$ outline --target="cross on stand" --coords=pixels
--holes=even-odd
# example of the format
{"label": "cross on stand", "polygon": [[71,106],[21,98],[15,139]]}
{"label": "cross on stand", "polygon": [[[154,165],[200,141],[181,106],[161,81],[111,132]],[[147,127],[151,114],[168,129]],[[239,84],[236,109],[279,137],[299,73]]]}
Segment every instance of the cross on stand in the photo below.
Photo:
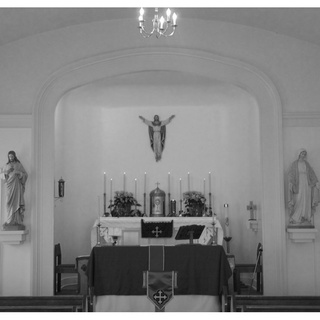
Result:
{"label": "cross on stand", "polygon": [[250,211],[250,219],[248,220],[256,220],[254,214],[254,212],[257,208],[257,206],[252,203],[254,202],[250,201],[249,205],[247,206],[247,210]]}
{"label": "cross on stand", "polygon": [[153,235],[154,233],[156,237],[159,237],[159,234],[163,233],[161,232],[163,231],[158,229],[160,228],[157,226],[156,226],[155,230],[152,231]]}

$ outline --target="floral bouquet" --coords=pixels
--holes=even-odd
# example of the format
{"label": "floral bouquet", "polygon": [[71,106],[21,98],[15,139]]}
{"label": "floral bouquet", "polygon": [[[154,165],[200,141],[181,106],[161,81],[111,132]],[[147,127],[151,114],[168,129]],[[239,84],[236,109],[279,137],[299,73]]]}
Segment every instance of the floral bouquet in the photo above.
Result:
{"label": "floral bouquet", "polygon": [[[133,196],[134,195],[130,192],[122,191],[116,191],[115,194],[113,203],[109,207],[111,211],[111,215],[116,217],[129,216],[141,216],[141,212],[136,207],[141,206]],[[130,210],[132,206],[136,206],[134,210]]]}
{"label": "floral bouquet", "polygon": [[205,204],[206,200],[205,196],[200,192],[196,191],[190,191],[183,193],[183,198],[186,210],[186,215],[189,216],[203,216],[205,213],[206,208]]}

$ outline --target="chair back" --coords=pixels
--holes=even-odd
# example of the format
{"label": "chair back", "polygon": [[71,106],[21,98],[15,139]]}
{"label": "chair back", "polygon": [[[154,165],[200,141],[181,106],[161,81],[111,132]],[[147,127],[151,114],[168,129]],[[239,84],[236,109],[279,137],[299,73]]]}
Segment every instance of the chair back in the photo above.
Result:
{"label": "chair back", "polygon": [[80,256],[76,257],[76,268],[78,272],[78,288],[79,294],[84,295],[88,295],[88,278],[86,272],[89,259],[90,256],[88,255],[82,255],[84,256]]}
{"label": "chair back", "polygon": [[55,243],[54,250],[54,260],[55,266],[60,265],[62,261],[61,247],[60,243],[56,244]]}

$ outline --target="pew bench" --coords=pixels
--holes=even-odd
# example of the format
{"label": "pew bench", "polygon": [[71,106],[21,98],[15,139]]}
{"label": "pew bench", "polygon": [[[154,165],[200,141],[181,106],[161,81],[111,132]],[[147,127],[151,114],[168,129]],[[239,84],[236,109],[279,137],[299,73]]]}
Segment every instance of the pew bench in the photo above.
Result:
{"label": "pew bench", "polygon": [[233,302],[232,311],[235,312],[320,312],[320,296],[272,296],[250,295],[235,295],[233,298]]}
{"label": "pew bench", "polygon": [[82,295],[64,295],[60,296],[0,296],[0,312],[86,312],[86,297]]}

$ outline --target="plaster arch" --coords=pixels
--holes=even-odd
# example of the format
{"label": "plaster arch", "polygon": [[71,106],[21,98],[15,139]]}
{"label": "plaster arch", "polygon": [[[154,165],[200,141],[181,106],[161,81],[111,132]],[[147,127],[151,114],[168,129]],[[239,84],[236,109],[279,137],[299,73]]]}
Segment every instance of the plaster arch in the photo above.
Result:
{"label": "plaster arch", "polygon": [[[53,232],[54,225],[53,216],[54,210],[53,187],[54,165],[54,111],[62,96],[69,91],[81,86],[103,78],[143,71],[168,70],[186,72],[232,84],[245,90],[255,98],[259,107],[259,116],[261,155],[261,209],[262,217],[268,216],[268,219],[262,219],[262,231],[264,251],[264,261],[269,262],[264,268],[265,294],[281,295],[286,294],[287,281],[283,270],[286,270],[285,261],[285,216],[283,186],[282,135],[282,110],[278,92],[268,77],[255,68],[242,62],[222,57],[206,52],[185,49],[165,48],[143,48],[109,53],[78,61],[59,70],[51,76],[41,89],[38,95],[33,114],[34,125],[33,138],[33,154],[34,158],[32,172],[36,173],[32,185],[33,197],[32,202],[33,212],[31,224],[33,255],[33,289],[33,293],[39,295],[48,295],[52,294],[53,257],[51,249],[54,245]],[[273,230],[273,236],[268,238],[268,230]]]}

